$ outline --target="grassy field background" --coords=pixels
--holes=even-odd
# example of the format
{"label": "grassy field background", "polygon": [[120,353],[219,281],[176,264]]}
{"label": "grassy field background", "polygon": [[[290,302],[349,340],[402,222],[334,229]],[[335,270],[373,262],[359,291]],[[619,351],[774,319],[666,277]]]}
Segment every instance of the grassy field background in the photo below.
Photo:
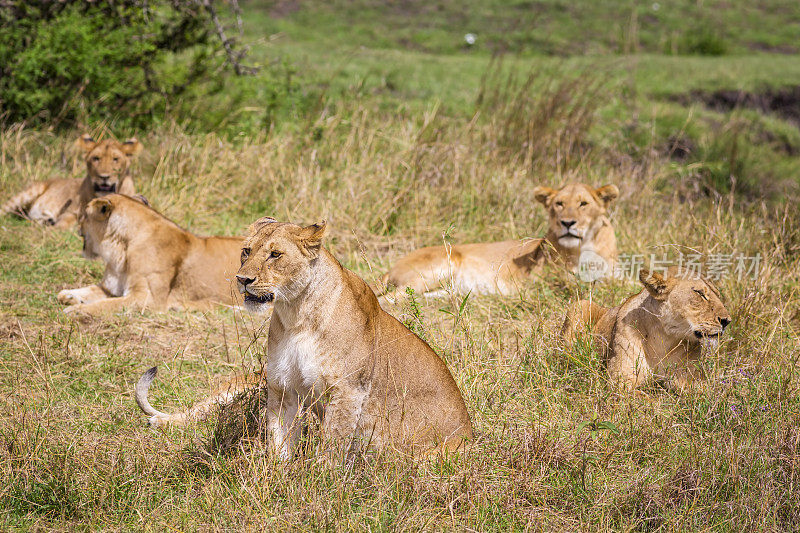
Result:
{"label": "grassy field background", "polygon": [[[160,365],[150,400],[166,410],[180,409],[205,396],[216,379],[257,367],[265,352],[263,324],[229,310],[202,313],[125,313],[100,319],[67,319],[55,298],[58,291],[98,281],[102,266],[84,261],[77,233],[53,231],[5,216],[0,222],[0,523],[3,529],[207,530],[252,528],[393,530],[440,529],[505,530],[793,530],[800,519],[800,397],[796,372],[800,348],[800,216],[797,212],[800,134],[792,105],[723,109],[715,91],[742,90],[765,97],[800,84],[800,59],[793,52],[800,9],[790,2],[662,2],[652,23],[653,5],[613,2],[602,17],[595,2],[545,2],[441,4],[436,11],[417,3],[245,2],[245,35],[262,70],[257,77],[226,81],[176,110],[176,119],[151,131],[123,131],[118,118],[86,126],[93,134],[137,135],[146,147],[133,169],[139,188],[160,212],[200,234],[240,234],[258,215],[302,222],[329,220],[328,248],[347,266],[371,282],[401,255],[422,245],[541,236],[546,228],[545,212],[531,196],[536,184],[617,183],[622,193],[611,214],[623,254],[694,250],[709,254],[762,254],[761,273],[755,281],[728,277],[718,282],[734,321],[718,350],[703,361],[711,378],[706,387],[679,395],[656,384],[632,396],[619,394],[609,383],[596,351],[585,345],[565,352],[555,338],[568,302],[581,295],[612,306],[639,288],[622,281],[593,286],[550,272],[514,297],[448,298],[392,309],[443,357],[464,393],[476,431],[475,444],[460,457],[422,465],[390,456],[370,458],[349,469],[325,467],[314,460],[314,430],[298,460],[282,466],[258,448],[221,455],[206,451],[216,419],[186,431],[148,430],[132,397],[133,384],[147,367]],[[6,198],[32,180],[83,175],[83,163],[70,144],[80,131],[53,132],[16,126],[0,132],[0,197]],[[694,24],[725,44],[723,56],[677,55]],[[462,45],[466,31],[477,33],[479,46],[468,50]],[[591,429],[600,421],[611,422],[618,431]]]}

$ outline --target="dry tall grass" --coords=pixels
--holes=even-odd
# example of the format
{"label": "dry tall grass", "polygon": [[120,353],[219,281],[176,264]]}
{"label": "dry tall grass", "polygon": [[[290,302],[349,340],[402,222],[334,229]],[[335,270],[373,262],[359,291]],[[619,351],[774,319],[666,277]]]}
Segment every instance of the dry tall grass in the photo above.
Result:
{"label": "dry tall grass", "polygon": [[[796,209],[742,203],[735,197],[688,196],[664,185],[674,178],[672,164],[656,155],[640,161],[601,145],[579,121],[591,121],[594,113],[589,102],[575,99],[547,122],[547,138],[539,138],[535,156],[509,157],[509,144],[497,142],[538,123],[520,123],[512,101],[500,115],[465,121],[443,116],[435,105],[423,116],[388,116],[362,103],[323,112],[307,132],[231,141],[213,135],[188,135],[176,127],[139,135],[146,148],[134,171],[138,186],[156,208],[198,233],[240,233],[253,218],[264,214],[295,221],[329,220],[329,247],[346,265],[372,280],[400,255],[420,245],[543,235],[546,215],[530,194],[535,185],[579,181],[617,184],[623,193],[612,213],[623,253],[661,253],[664,247],[685,247],[708,254],[761,253],[763,273],[753,282],[728,277],[719,283],[734,321],[719,350],[705,361],[711,378],[706,388],[681,395],[653,386],[637,394],[621,395],[610,386],[595,351],[583,345],[566,354],[555,338],[568,301],[591,292],[596,302],[615,304],[638,287],[621,281],[593,287],[552,274],[544,283],[530,283],[518,298],[445,299],[395,310],[443,356],[463,391],[476,429],[475,443],[465,454],[432,464],[417,464],[390,456],[369,458],[350,468],[328,468],[314,461],[314,429],[307,433],[305,451],[296,461],[280,466],[257,445],[225,456],[206,452],[215,421],[186,432],[155,432],[144,427],[130,392],[141,371],[155,363],[163,366],[152,392],[154,405],[177,410],[206,394],[214,378],[256,366],[263,352],[263,329],[249,318],[222,311],[210,313],[128,314],[73,323],[61,314],[54,294],[97,277],[98,267],[82,261],[78,237],[3,218],[0,227],[0,337],[0,503],[3,527],[143,529],[503,529],[793,529],[800,518],[800,393],[797,389],[800,225]],[[70,137],[17,128],[0,133],[0,196],[7,196],[31,180],[82,172],[69,149]],[[580,92],[578,84],[560,85],[559,98]],[[592,430],[599,421],[610,421],[620,431]],[[569,158],[557,149],[558,139],[569,139]],[[216,441],[224,449],[239,444]]]}

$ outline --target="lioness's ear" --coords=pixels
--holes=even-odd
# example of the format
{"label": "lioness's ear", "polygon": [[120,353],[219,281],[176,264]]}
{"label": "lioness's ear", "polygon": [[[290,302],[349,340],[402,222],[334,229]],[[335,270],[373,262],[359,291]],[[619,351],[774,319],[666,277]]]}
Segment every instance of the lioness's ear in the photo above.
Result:
{"label": "lioness's ear", "polygon": [[88,134],[84,134],[77,139],[75,143],[77,147],[83,150],[88,153],[90,151],[97,145],[96,141],[94,140],[92,136]]}
{"label": "lioness's ear", "polygon": [[617,186],[612,184],[608,184],[601,187],[594,191],[603,203],[606,208],[619,196],[619,190]]}
{"label": "lioness's ear", "polygon": [[537,186],[533,191],[534,197],[537,201],[546,206],[548,201],[557,191],[549,187],[543,186]]}
{"label": "lioness's ear", "polygon": [[95,218],[99,220],[105,220],[109,218],[113,210],[113,204],[108,198],[97,198],[92,200],[87,208],[87,213],[91,214]]}
{"label": "lioness's ear", "polygon": [[300,238],[304,248],[314,256],[317,254],[327,229],[327,225],[325,221],[305,227],[300,230]]}
{"label": "lioness's ear", "polygon": [[130,156],[134,156],[140,153],[143,149],[143,145],[135,138],[130,138],[125,141],[121,144],[121,149],[126,155]]}
{"label": "lioness's ear", "polygon": [[639,273],[639,280],[653,297],[659,300],[665,300],[670,290],[670,285],[666,279],[661,274],[644,269],[641,269]]}
{"label": "lioness's ear", "polygon": [[253,236],[262,228],[266,225],[277,222],[277,220],[271,217],[267,216],[258,219],[251,224],[248,228],[247,233],[248,236]]}
{"label": "lioness's ear", "polygon": [[148,200],[144,195],[140,194],[134,194],[134,195],[130,197],[146,206],[150,207],[150,204]]}

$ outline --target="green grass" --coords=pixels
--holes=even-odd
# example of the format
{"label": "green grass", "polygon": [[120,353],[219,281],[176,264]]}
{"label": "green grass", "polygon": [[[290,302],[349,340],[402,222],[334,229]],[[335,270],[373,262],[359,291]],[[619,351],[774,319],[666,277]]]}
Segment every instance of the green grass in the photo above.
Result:
{"label": "green grass", "polygon": [[[259,215],[301,222],[329,220],[328,248],[346,265],[371,282],[402,254],[424,245],[541,236],[547,227],[544,212],[531,195],[535,185],[577,181],[618,184],[622,193],[611,214],[622,253],[660,254],[665,246],[688,246],[703,253],[761,253],[764,275],[755,281],[726,278],[719,285],[734,320],[718,351],[703,361],[711,378],[707,387],[681,395],[655,385],[633,395],[621,394],[609,383],[595,347],[583,343],[566,353],[556,337],[568,303],[580,295],[611,306],[638,290],[636,283],[615,282],[591,287],[552,271],[526,285],[519,297],[448,298],[392,309],[443,356],[463,392],[476,429],[475,443],[464,455],[422,465],[391,456],[369,458],[351,469],[328,467],[314,460],[315,429],[307,437],[308,451],[287,465],[278,464],[259,447],[220,456],[206,452],[215,420],[182,432],[148,430],[132,397],[133,384],[147,367],[160,365],[150,401],[166,410],[177,410],[207,395],[215,379],[256,367],[266,347],[252,318],[227,311],[153,313],[132,311],[104,318],[74,320],[61,313],[57,291],[98,281],[102,268],[81,258],[79,236],[0,218],[0,527],[4,529],[270,529],[679,530],[787,530],[800,519],[800,400],[796,375],[800,321],[800,222],[796,213],[800,132],[785,119],[751,110],[718,113],[680,97],[696,89],[740,88],[751,91],[800,83],[798,57],[748,52],[748,42],[785,44],[793,29],[794,4],[736,4],[726,11],[704,3],[729,45],[726,57],[615,55],[613,34],[630,22],[630,4],[612,3],[605,24],[593,2],[561,19],[557,2],[539,2],[549,22],[522,37],[504,30],[503,21],[525,18],[487,2],[464,16],[481,43],[472,51],[446,47],[465,30],[443,24],[459,6],[447,3],[433,14],[415,2],[385,9],[376,3],[329,7],[311,1],[283,19],[268,18],[258,9],[245,22],[249,39],[282,32],[279,38],[254,42],[252,58],[266,67],[257,77],[226,81],[220,92],[184,102],[195,114],[137,134],[146,149],[133,166],[137,186],[158,210],[199,234],[240,234]],[[55,133],[16,127],[0,132],[0,199],[33,180],[82,174],[82,161],[70,145],[78,132]],[[659,53],[661,36],[680,29],[681,18],[656,31],[645,22],[646,3],[640,14],[639,49]],[[492,64],[487,47],[492,31],[532,44]],[[536,44],[540,30],[553,48],[584,35],[577,52],[597,50],[607,55],[554,58]],[[669,158],[669,140],[678,137],[693,144],[684,159]],[[90,125],[95,135],[119,125],[111,116],[107,125]],[[695,1],[685,18],[698,19]],[[421,45],[398,45],[406,36]]]}
{"label": "green grass", "polygon": [[[625,0],[601,2],[570,2],[562,0],[520,1],[487,0],[423,2],[414,0],[406,2],[380,2],[373,0],[343,1],[313,1],[249,2],[245,8],[252,25],[251,36],[284,33],[299,41],[320,43],[329,48],[342,46],[415,50],[435,54],[482,54],[505,52],[514,54],[558,56],[634,52],[685,54],[745,53],[756,50],[796,51],[800,35],[800,11],[795,3],[787,0],[744,2],[674,0],[636,3]],[[467,32],[477,35],[475,46],[469,47],[463,38]]]}

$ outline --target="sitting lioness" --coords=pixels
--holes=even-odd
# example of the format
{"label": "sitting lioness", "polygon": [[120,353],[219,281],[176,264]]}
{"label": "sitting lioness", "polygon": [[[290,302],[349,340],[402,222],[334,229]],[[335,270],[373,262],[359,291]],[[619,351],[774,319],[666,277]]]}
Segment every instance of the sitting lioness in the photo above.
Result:
{"label": "sitting lioness", "polygon": [[152,369],[143,376],[136,388],[137,402],[150,418],[151,425],[178,424],[207,412],[209,406],[230,403],[235,393],[262,380],[267,394],[266,415],[271,444],[282,459],[288,459],[299,436],[302,414],[309,409],[316,413],[322,423],[323,443],[330,455],[369,448],[428,451],[437,447],[456,448],[472,435],[471,422],[463,398],[446,365],[428,345],[380,307],[376,297],[364,281],[343,266],[321,245],[326,228],[325,223],[304,227],[263,217],[252,225],[242,248],[241,267],[236,276],[247,309],[259,315],[273,307],[268,335],[268,351],[264,372],[220,388],[218,394],[185,413],[170,415],[154,410],[146,400],[147,389],[155,374]]}
{"label": "sitting lioness", "polygon": [[628,299],[618,307],[608,309],[582,299],[571,307],[566,316],[561,334],[567,348],[572,348],[576,333],[589,329],[591,336],[599,341],[601,352],[611,378],[630,390],[640,386],[655,378],[664,379],[676,388],[684,390],[691,382],[704,378],[702,368],[697,364],[703,350],[716,347],[719,337],[731,321],[717,288],[708,279],[683,275],[671,268],[666,278],[657,273],[642,269],[638,277],[646,289]]}
{"label": "sitting lioness", "polygon": [[597,189],[583,184],[569,184],[558,190],[540,186],[534,190],[534,197],[548,209],[549,229],[544,239],[519,240],[485,243],[427,247],[412,252],[399,260],[381,279],[375,292],[380,295],[388,292],[391,287],[395,287],[395,294],[403,294],[408,287],[421,294],[437,295],[436,290],[449,283],[457,293],[487,294],[492,293],[509,294],[518,289],[520,282],[533,273],[540,271],[546,260],[546,248],[551,247],[570,271],[576,272],[582,254],[589,254],[591,261],[603,261],[606,275],[610,275],[617,257],[616,238],[606,210],[620,192],[615,185],[606,185]]}
{"label": "sitting lioness", "polygon": [[216,303],[233,303],[236,293],[232,280],[237,268],[242,237],[199,237],[181,228],[151,208],[132,198],[117,193],[91,200],[80,220],[80,230],[84,240],[83,253],[87,259],[101,258],[106,266],[102,281],[98,284],[72,290],[62,290],[57,297],[60,302],[70,306],[64,311],[92,314],[117,311],[125,307],[159,310],[186,307],[205,309]]}
{"label": "sitting lioness", "polygon": [[113,193],[132,195],[136,193],[130,171],[131,158],[141,152],[142,144],[133,137],[121,143],[110,139],[98,142],[94,141],[91,136],[85,135],[76,140],[77,145],[85,151],[87,174],[84,178],[66,179],[55,179],[34,183],[26,189],[6,202],[1,208],[4,213],[14,214],[45,225],[66,228],[74,224],[81,213],[92,199]]}

